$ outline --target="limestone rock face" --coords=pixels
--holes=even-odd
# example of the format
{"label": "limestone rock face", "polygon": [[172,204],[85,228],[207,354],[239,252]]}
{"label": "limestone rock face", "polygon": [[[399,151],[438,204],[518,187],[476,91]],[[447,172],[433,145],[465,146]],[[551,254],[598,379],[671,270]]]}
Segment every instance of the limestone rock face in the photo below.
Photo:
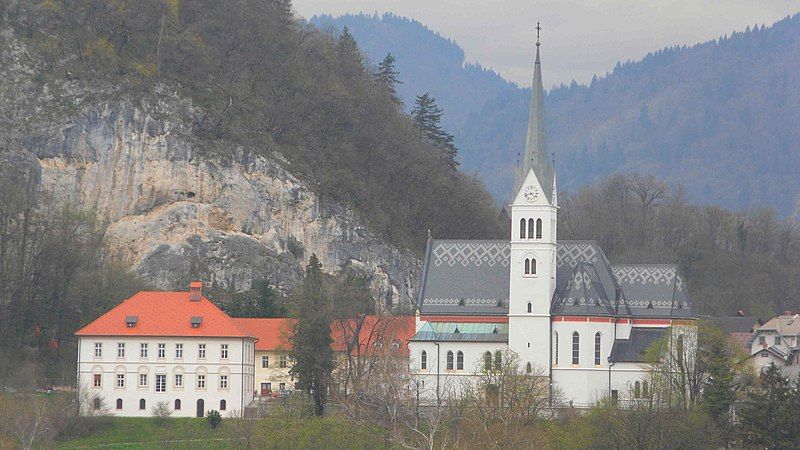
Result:
{"label": "limestone rock face", "polygon": [[319,257],[325,271],[333,273],[349,262],[372,274],[374,293],[381,304],[408,305],[414,296],[412,281],[419,275],[419,260],[410,252],[397,250],[371,233],[354,211],[337,203],[322,202],[310,189],[285,169],[280,158],[259,156],[241,149],[228,149],[226,160],[203,156],[185,126],[166,119],[157,119],[130,104],[104,105],[87,110],[49,135],[39,138],[27,149],[39,159],[42,188],[57,199],[95,210],[99,218],[109,224],[105,238],[109,257],[128,263],[160,289],[183,289],[190,278],[204,279],[220,289],[236,291],[248,290],[255,280],[265,278],[286,291],[302,276],[303,266],[313,252]]}

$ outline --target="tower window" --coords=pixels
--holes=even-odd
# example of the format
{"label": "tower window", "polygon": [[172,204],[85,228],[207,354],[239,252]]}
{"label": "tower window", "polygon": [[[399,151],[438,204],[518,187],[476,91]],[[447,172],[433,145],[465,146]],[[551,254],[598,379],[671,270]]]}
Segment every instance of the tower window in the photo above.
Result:
{"label": "tower window", "polygon": [[536,261],[535,257],[534,259],[531,259],[531,274],[536,274],[537,272]]}
{"label": "tower window", "polygon": [[527,238],[532,239],[534,236],[534,219],[530,218],[532,219],[528,219],[528,223]]}
{"label": "tower window", "polygon": [[492,365],[492,357],[491,352],[487,351],[484,354],[484,369],[487,371],[491,371]]}
{"label": "tower window", "polygon": [[554,331],[554,365],[558,366],[559,358],[558,352],[559,350],[559,346],[558,333]]}
{"label": "tower window", "polygon": [[532,304],[533,303],[529,302],[527,304],[527,313],[532,313]]}
{"label": "tower window", "polygon": [[527,275],[531,273],[530,270],[530,259],[526,258],[524,264],[525,264],[525,268],[524,273]]}
{"label": "tower window", "polygon": [[579,363],[579,334],[576,330],[572,335],[572,365],[578,365]]}
{"label": "tower window", "polygon": [[526,221],[523,217],[521,220],[520,218],[520,239],[525,239],[526,235]]}
{"label": "tower window", "polygon": [[542,220],[540,217],[536,222],[536,239],[541,239],[543,234],[543,232],[542,234],[543,228]]}
{"label": "tower window", "polygon": [[595,336],[595,343],[594,364],[598,367],[601,363],[601,335],[598,331]]}
{"label": "tower window", "polygon": [[423,350],[421,354],[421,369],[426,370],[427,368],[427,355],[426,351]]}
{"label": "tower window", "polygon": [[495,358],[494,362],[495,370],[500,370],[502,367],[502,354],[500,350],[495,351]]}

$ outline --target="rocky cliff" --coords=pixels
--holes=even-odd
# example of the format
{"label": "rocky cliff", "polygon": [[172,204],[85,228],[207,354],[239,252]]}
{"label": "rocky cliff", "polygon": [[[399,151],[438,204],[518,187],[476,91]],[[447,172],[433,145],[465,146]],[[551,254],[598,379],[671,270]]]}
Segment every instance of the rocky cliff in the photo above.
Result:
{"label": "rocky cliff", "polygon": [[415,254],[394,248],[369,231],[357,213],[341,204],[321,201],[307,184],[290,173],[284,160],[262,149],[249,149],[221,141],[201,140],[192,131],[192,118],[199,113],[189,102],[164,89],[150,98],[133,101],[114,94],[113,87],[89,86],[78,80],[41,80],[33,58],[7,32],[1,45],[0,122],[0,152],[30,164],[48,201],[65,202],[94,211],[107,227],[104,239],[108,257],[127,263],[159,289],[182,289],[191,277],[210,281],[216,288],[234,291],[248,290],[254,281],[265,278],[287,292],[302,275],[302,269],[312,252],[318,255],[325,271],[333,273],[349,262],[372,275],[375,296],[381,303],[404,304],[411,302],[420,267]]}

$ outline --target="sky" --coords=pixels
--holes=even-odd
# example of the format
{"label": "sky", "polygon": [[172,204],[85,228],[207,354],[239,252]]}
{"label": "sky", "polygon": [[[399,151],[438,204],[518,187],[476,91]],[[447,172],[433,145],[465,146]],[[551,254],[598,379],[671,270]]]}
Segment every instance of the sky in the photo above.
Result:
{"label": "sky", "polygon": [[547,68],[545,84],[550,86],[575,81],[588,83],[594,74],[602,75],[611,70],[618,61],[636,60],[655,50],[674,45],[689,45],[713,39],[755,25],[769,25],[791,14],[800,12],[800,0],[492,0],[293,0],[295,11],[307,19],[316,14],[375,13],[388,12],[418,20],[431,29],[453,40],[463,48],[468,62],[477,62],[498,72],[505,78],[523,85],[529,84],[536,22],[541,21],[542,59]]}

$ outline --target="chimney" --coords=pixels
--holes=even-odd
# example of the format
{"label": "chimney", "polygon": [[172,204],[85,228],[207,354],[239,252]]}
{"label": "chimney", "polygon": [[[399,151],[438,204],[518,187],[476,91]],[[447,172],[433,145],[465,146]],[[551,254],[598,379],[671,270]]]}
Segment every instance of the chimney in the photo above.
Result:
{"label": "chimney", "polygon": [[789,310],[785,310],[787,311],[784,311],[784,315],[789,316],[793,315],[791,314],[793,313]]}
{"label": "chimney", "polygon": [[740,309],[739,311],[738,309],[737,316],[740,317],[744,317],[744,311]]}
{"label": "chimney", "polygon": [[192,281],[189,285],[189,300],[198,302],[201,301],[203,284],[201,281]]}

